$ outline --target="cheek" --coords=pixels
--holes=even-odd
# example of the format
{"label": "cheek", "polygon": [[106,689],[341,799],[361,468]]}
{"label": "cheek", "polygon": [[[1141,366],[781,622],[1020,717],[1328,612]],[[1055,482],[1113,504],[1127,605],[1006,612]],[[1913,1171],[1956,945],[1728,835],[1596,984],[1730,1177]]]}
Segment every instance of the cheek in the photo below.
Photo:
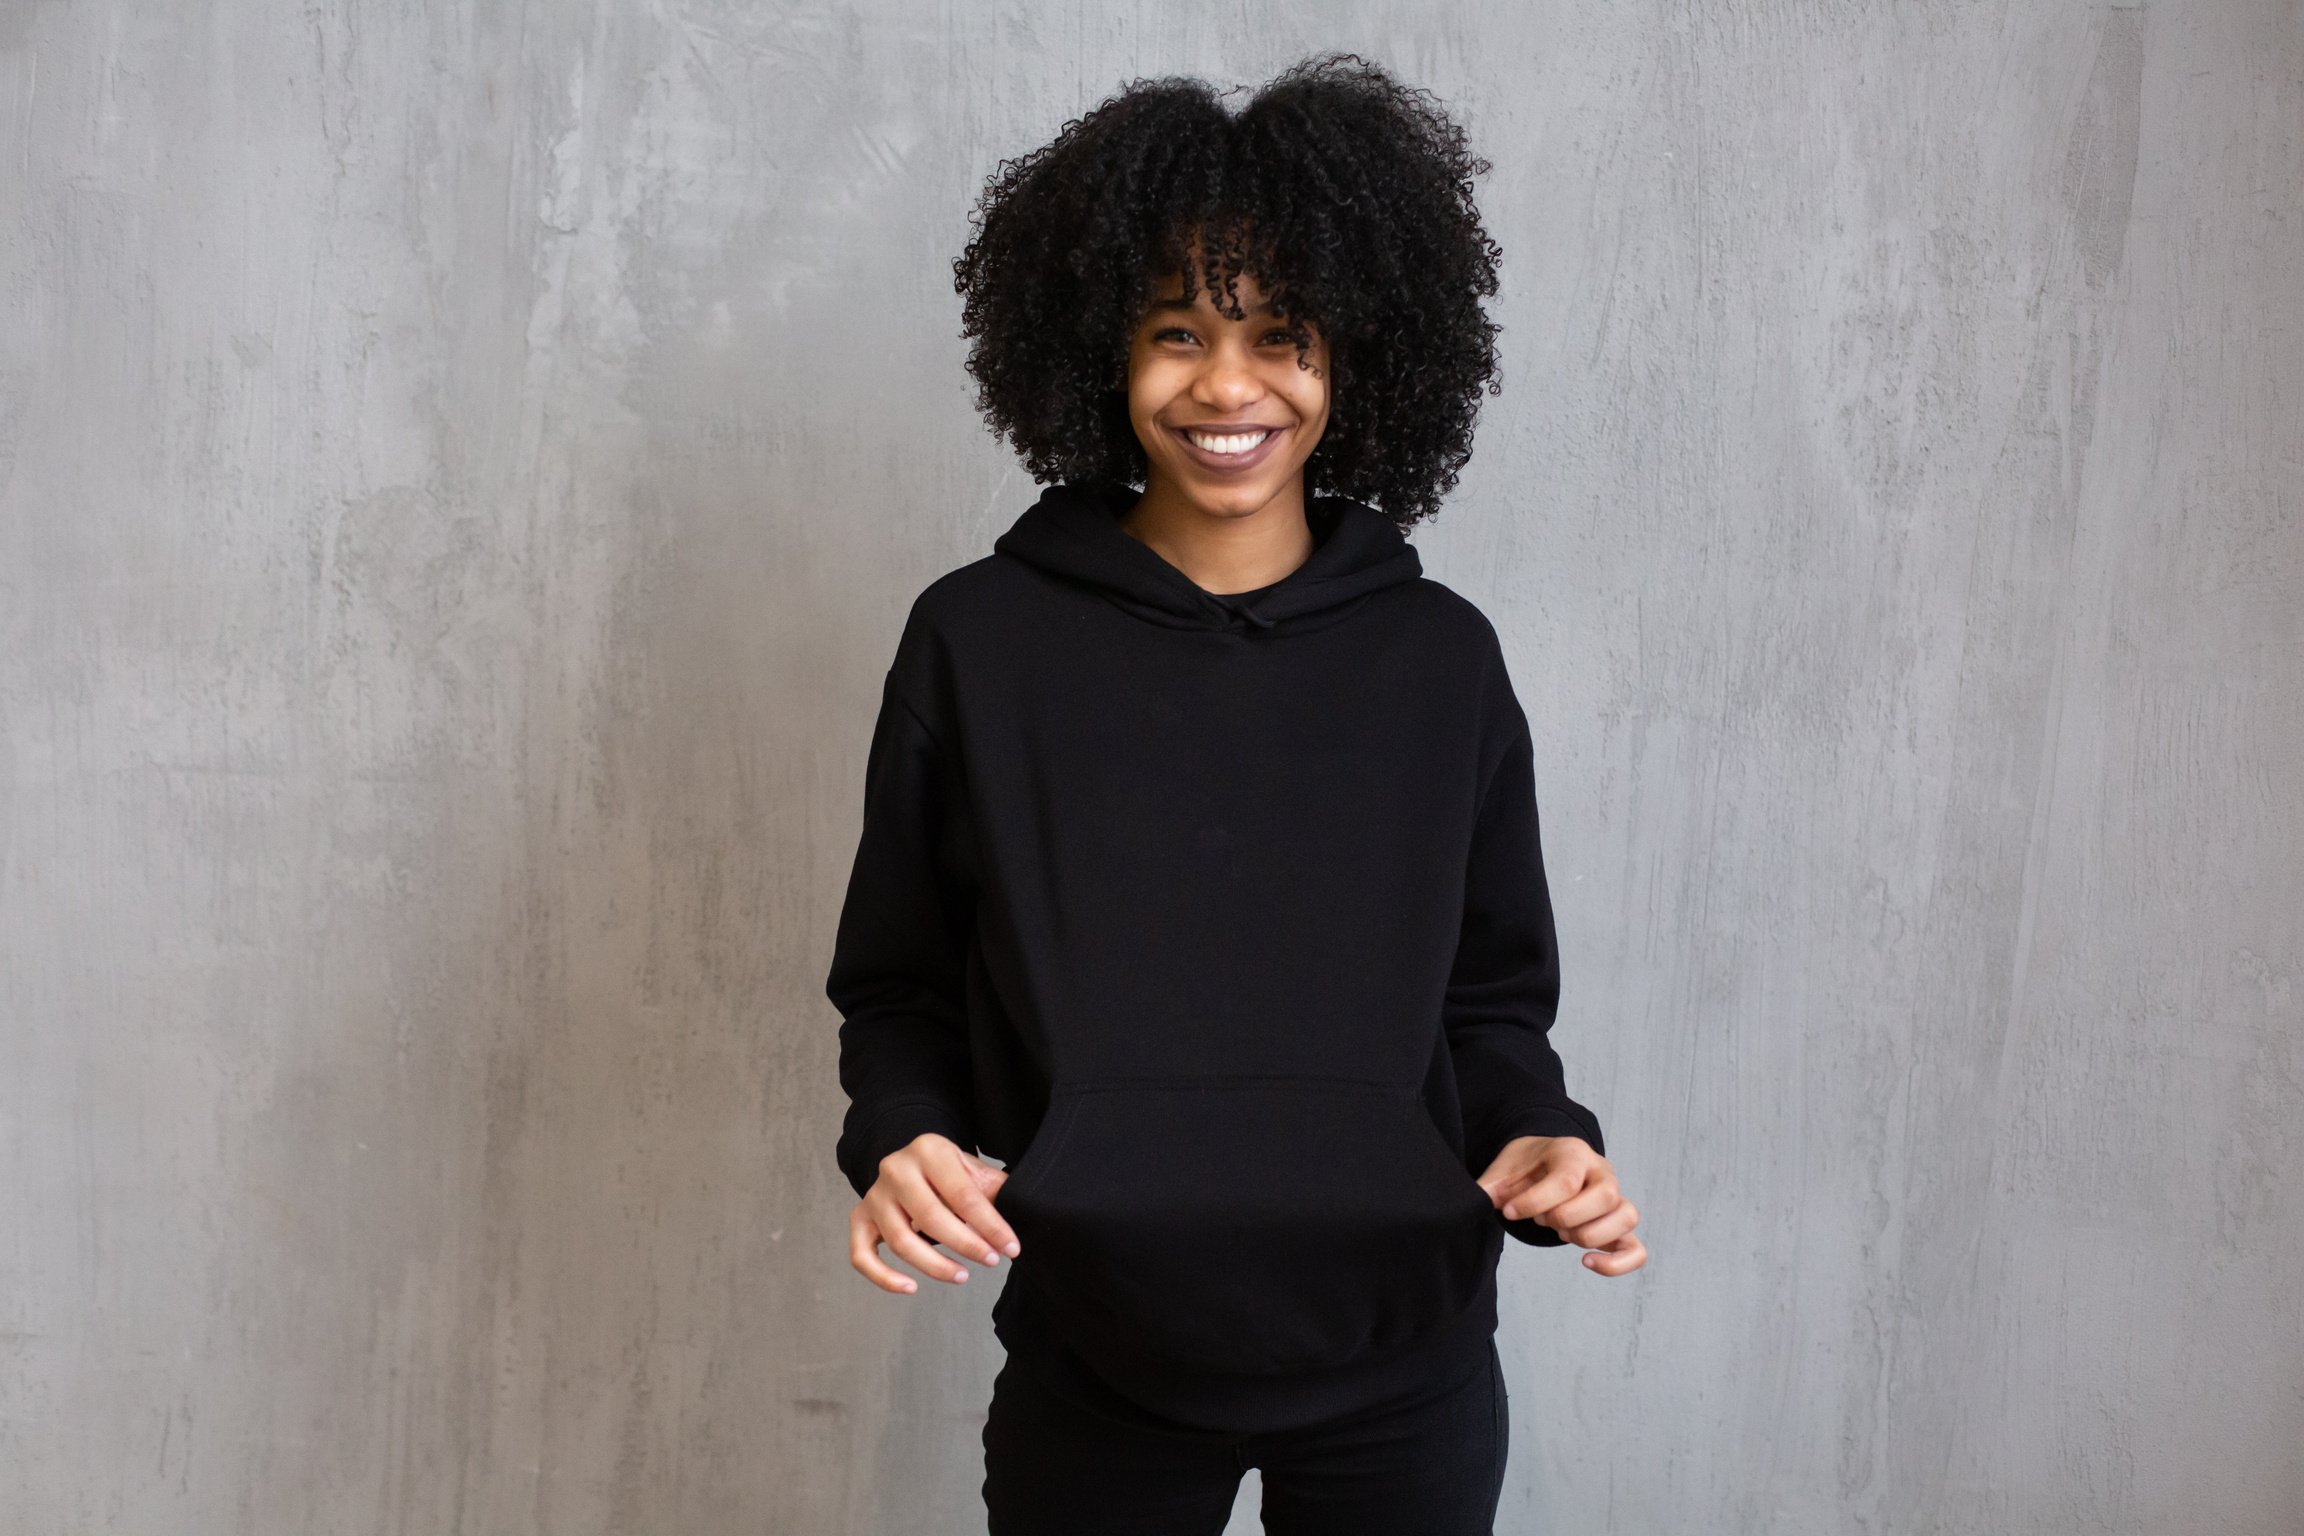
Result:
{"label": "cheek", "polygon": [[1289,387],[1291,400],[1308,419],[1325,413],[1330,400],[1331,376],[1327,353],[1324,347],[1306,354],[1305,366],[1299,368],[1291,359]]}
{"label": "cheek", "polygon": [[1324,421],[1330,405],[1329,387],[1325,377],[1314,377],[1302,374],[1293,401],[1300,415],[1308,421]]}
{"label": "cheek", "polygon": [[1155,365],[1133,365],[1127,388],[1128,407],[1131,418],[1141,427],[1149,425],[1151,418],[1166,405],[1175,392],[1171,381],[1163,377],[1163,371]]}
{"label": "cheek", "polygon": [[1153,418],[1154,405],[1132,390],[1128,402],[1128,414],[1130,422],[1138,438],[1148,449],[1152,446],[1159,430]]}

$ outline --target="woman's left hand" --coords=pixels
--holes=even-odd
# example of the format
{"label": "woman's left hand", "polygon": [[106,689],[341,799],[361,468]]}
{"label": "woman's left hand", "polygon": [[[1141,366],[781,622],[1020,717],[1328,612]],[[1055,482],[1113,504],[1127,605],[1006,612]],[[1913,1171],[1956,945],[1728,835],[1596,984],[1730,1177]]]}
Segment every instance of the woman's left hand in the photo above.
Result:
{"label": "woman's left hand", "polygon": [[1639,1213],[1621,1193],[1613,1167],[1582,1138],[1571,1136],[1522,1136],[1507,1142],[1478,1181],[1508,1221],[1530,1216],[1559,1233],[1566,1242],[1595,1251],[1584,1255],[1582,1263],[1594,1272],[1611,1277],[1629,1273],[1645,1264],[1646,1249],[1634,1232]]}

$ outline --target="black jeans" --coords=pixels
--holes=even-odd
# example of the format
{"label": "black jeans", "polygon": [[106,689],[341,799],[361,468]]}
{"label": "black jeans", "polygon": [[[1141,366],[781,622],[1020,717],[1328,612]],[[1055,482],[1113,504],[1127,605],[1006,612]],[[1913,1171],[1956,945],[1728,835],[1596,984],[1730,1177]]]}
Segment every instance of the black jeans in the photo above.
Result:
{"label": "black jeans", "polygon": [[1085,1373],[1070,1356],[1046,1350],[1010,1354],[996,1375],[983,1437],[988,1536],[1221,1536],[1247,1468],[1262,1473],[1262,1526],[1268,1536],[1492,1536],[1508,1449],[1508,1397],[1493,1340],[1485,1364],[1462,1381],[1437,1383],[1430,1393],[1347,1418],[1243,1437],[1198,1430],[1149,1415]]}

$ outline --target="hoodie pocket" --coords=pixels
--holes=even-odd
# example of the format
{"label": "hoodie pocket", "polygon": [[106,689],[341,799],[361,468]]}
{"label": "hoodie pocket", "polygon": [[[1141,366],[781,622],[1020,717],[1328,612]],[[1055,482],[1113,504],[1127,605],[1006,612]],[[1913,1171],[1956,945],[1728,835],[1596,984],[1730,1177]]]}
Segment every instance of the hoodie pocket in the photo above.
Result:
{"label": "hoodie pocket", "polygon": [[1081,1325],[1182,1364],[1222,1371],[1313,1368],[1407,1340],[1447,1320],[1476,1299],[1500,1245],[1494,1207],[1442,1138],[1413,1089],[1344,1078],[1102,1080],[1057,1085],[1043,1129],[995,1200],[1019,1234],[1034,1281]]}

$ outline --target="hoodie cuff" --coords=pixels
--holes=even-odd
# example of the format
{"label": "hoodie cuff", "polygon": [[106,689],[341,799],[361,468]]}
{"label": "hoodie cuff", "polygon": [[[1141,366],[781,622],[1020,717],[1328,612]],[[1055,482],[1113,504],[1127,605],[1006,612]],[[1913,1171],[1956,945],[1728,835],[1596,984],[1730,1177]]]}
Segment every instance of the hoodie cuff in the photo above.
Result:
{"label": "hoodie cuff", "polygon": [[1524,1136],[1572,1136],[1587,1142],[1596,1153],[1605,1156],[1605,1149],[1599,1129],[1567,1110],[1550,1106],[1539,1106],[1512,1115],[1501,1122],[1494,1137],[1496,1152],[1512,1140]]}
{"label": "hoodie cuff", "polygon": [[845,1172],[860,1199],[879,1179],[879,1159],[903,1147],[922,1134],[933,1133],[947,1137],[972,1155],[976,1148],[975,1133],[964,1117],[938,1101],[912,1100],[891,1105],[875,1116],[860,1142],[855,1164]]}
{"label": "hoodie cuff", "polygon": [[[1587,1142],[1597,1154],[1606,1155],[1598,1126],[1588,1125],[1568,1111],[1550,1106],[1541,1106],[1518,1113],[1504,1121],[1494,1146],[1498,1152],[1512,1140],[1522,1136],[1572,1136]],[[1562,1234],[1531,1217],[1502,1221],[1507,1234],[1526,1246],[1543,1247],[1570,1246]]]}

